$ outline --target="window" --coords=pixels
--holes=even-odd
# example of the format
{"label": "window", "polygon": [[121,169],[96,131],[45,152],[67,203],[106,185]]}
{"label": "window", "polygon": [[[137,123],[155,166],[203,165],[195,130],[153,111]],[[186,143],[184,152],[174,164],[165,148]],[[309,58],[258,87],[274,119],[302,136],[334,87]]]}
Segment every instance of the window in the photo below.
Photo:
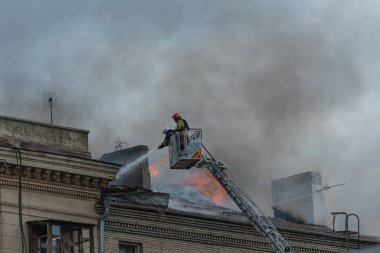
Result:
{"label": "window", "polygon": [[30,252],[33,253],[94,253],[93,238],[93,229],[92,225],[88,225],[68,222],[52,221],[40,221],[36,222],[29,222],[30,240]]}
{"label": "window", "polygon": [[142,244],[126,243],[123,242],[119,244],[119,253],[142,253]]}

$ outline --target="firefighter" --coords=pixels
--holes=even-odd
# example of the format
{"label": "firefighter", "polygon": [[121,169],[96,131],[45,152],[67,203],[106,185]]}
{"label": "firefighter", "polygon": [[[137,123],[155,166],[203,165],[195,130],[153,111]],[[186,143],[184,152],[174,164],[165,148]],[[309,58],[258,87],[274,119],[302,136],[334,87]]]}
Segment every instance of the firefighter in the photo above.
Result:
{"label": "firefighter", "polygon": [[167,146],[168,146],[170,138],[174,133],[174,131],[168,127],[167,127],[163,130],[163,134],[165,134],[165,138],[163,142],[158,146],[158,149],[161,149]]}
{"label": "firefighter", "polygon": [[163,132],[165,134],[165,138],[163,142],[157,147],[160,149],[161,149],[169,145],[169,141],[171,136],[176,133],[179,132],[183,132],[190,129],[188,124],[186,120],[182,118],[178,112],[177,112],[172,115],[172,119],[176,122],[176,126],[177,125],[175,129],[165,128]]}

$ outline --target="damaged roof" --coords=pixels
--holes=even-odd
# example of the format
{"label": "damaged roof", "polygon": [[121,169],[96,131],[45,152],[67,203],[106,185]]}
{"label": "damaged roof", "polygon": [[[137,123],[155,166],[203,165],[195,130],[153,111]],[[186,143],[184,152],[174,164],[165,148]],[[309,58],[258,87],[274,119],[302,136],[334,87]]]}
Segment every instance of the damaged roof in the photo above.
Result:
{"label": "damaged roof", "polygon": [[168,193],[153,192],[153,191],[139,187],[119,186],[111,185],[102,190],[101,195],[101,199],[103,200],[107,198],[112,198],[112,202],[114,205],[127,203],[132,204],[148,206],[156,207],[164,209],[168,208],[170,194]]}
{"label": "damaged roof", "polygon": [[[245,215],[237,211],[230,209],[230,211],[225,210],[217,215],[208,214],[197,212],[193,212],[185,210],[179,210],[170,208],[164,209],[157,206],[151,205],[143,205],[120,200],[112,202],[113,206],[129,209],[134,209],[160,213],[172,215],[196,218],[204,219],[214,221],[242,224],[249,226],[251,226],[250,222],[245,216]],[[272,217],[268,217],[274,226],[278,229],[291,231],[296,232],[317,234],[332,237],[343,238],[347,238],[340,233],[335,232],[330,228],[326,226],[322,226],[311,224],[302,224],[289,222],[284,220]],[[380,238],[372,236],[360,235],[360,241],[367,241],[376,243],[380,243]],[[357,235],[353,235],[352,239],[356,239]]]}

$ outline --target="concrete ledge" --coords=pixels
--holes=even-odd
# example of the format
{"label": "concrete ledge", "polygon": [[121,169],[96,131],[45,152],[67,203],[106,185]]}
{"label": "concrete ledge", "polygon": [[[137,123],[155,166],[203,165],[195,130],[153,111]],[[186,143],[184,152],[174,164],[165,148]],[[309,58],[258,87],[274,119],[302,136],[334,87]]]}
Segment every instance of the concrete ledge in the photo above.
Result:
{"label": "concrete ledge", "polygon": [[50,148],[54,150],[60,150],[66,152],[74,153],[90,157],[90,154],[88,150],[88,135],[89,131],[78,129],[65,127],[43,123],[9,117],[0,115],[0,142],[5,143],[9,143],[18,146],[29,144],[38,149],[40,147]]}

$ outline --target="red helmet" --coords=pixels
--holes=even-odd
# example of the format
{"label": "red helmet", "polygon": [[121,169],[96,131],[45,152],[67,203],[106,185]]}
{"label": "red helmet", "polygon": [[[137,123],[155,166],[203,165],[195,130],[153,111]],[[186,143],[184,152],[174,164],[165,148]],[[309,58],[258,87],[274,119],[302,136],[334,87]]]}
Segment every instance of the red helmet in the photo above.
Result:
{"label": "red helmet", "polygon": [[177,112],[172,115],[172,119],[176,121],[181,118],[180,114]]}

